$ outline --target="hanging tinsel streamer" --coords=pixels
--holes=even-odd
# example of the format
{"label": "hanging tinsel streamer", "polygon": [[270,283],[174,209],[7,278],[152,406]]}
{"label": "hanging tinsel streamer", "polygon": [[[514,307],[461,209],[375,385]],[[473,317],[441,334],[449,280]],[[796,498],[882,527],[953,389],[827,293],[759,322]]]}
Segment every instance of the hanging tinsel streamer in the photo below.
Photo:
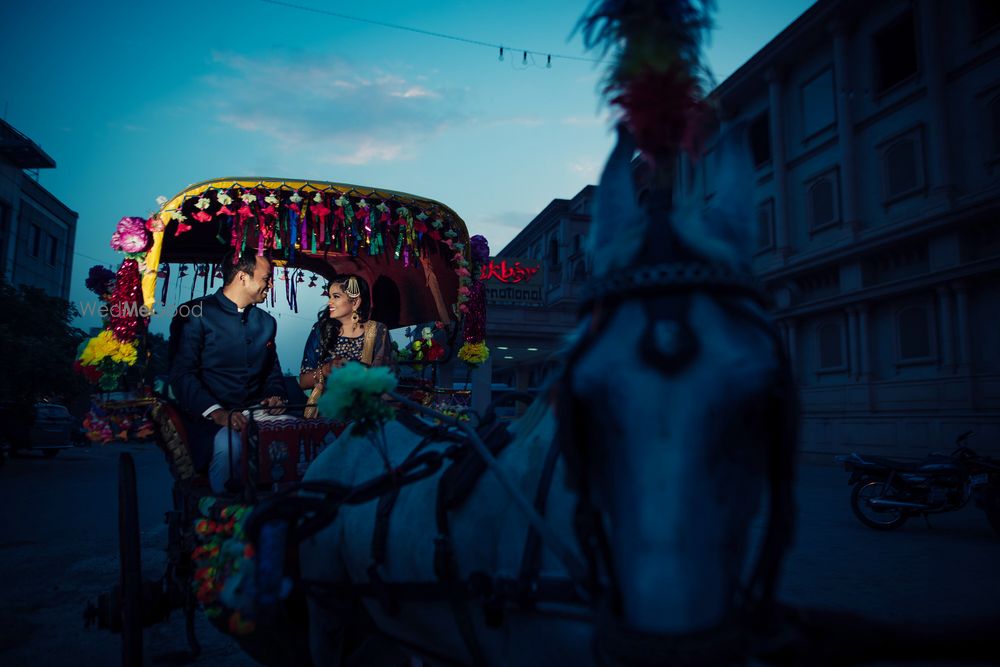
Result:
{"label": "hanging tinsel streamer", "polygon": [[162,279],[160,299],[161,305],[165,306],[167,301],[171,270],[169,264],[161,264],[160,269],[158,272],[158,279]]}
{"label": "hanging tinsel streamer", "polygon": [[141,280],[137,261],[133,259],[126,259],[122,264],[117,273],[115,287],[109,300],[109,322],[108,326],[115,338],[122,342],[131,342],[136,339],[140,331],[143,318],[139,318],[139,308],[142,303]]}
{"label": "hanging tinsel streamer", "polygon": [[319,236],[318,240],[320,245],[329,246],[331,241],[328,226],[328,220],[330,216],[331,210],[321,196],[318,192],[316,196],[321,198],[317,201],[310,208],[315,223],[319,231]]}
{"label": "hanging tinsel streamer", "polygon": [[[402,206],[397,209],[396,229],[398,236],[394,256],[397,261],[402,257],[402,249],[408,238],[409,233],[412,231],[412,215],[408,209]],[[409,262],[406,262],[407,267]]]}

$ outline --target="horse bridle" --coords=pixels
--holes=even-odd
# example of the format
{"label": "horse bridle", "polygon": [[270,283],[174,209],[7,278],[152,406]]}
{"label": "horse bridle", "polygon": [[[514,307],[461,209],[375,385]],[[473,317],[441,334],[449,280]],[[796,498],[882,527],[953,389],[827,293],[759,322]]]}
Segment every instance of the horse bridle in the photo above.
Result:
{"label": "horse bridle", "polygon": [[759,611],[769,615],[781,560],[792,534],[791,471],[794,448],[795,398],[790,369],[781,340],[772,323],[742,301],[748,298],[766,309],[771,302],[752,277],[715,262],[688,261],[644,265],[590,282],[580,314],[592,313],[591,325],[570,349],[556,386],[557,438],[577,495],[576,525],[577,540],[590,570],[587,583],[592,599],[604,598],[613,617],[621,618],[622,596],[616,576],[612,553],[601,510],[595,506],[589,485],[590,448],[580,418],[587,413],[579,408],[573,390],[573,370],[582,356],[592,347],[623,302],[639,297],[657,297],[704,292],[723,297],[722,305],[752,320],[770,336],[780,363],[785,395],[781,397],[789,412],[780,442],[772,442],[768,454],[768,472],[771,501],[767,532],[749,583],[734,604],[734,615],[717,628],[702,633],[669,637],[625,631],[615,632],[614,641],[630,647],[642,646],[638,653],[650,656],[651,664],[661,664],[652,655],[671,655],[670,664],[701,664],[707,652],[716,657],[748,652],[749,638],[744,630],[749,615]]}

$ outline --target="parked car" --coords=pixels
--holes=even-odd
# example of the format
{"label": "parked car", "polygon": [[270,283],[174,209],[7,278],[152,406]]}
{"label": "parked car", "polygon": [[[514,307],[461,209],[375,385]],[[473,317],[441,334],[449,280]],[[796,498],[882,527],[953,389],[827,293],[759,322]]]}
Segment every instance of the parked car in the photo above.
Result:
{"label": "parked car", "polygon": [[46,458],[55,456],[59,450],[72,447],[72,435],[75,425],[75,421],[65,406],[59,404],[39,402],[33,405],[30,414],[22,407],[12,403],[0,404],[0,439],[3,439],[11,450],[26,449],[40,450]]}

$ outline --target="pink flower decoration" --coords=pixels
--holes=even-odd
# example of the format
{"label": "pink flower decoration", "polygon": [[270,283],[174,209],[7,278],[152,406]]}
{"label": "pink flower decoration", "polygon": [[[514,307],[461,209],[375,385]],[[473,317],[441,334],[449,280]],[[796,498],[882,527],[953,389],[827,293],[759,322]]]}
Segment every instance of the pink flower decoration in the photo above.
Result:
{"label": "pink flower decoration", "polygon": [[113,234],[111,240],[111,247],[116,250],[127,253],[139,253],[144,251],[148,248],[150,237],[146,227],[146,221],[139,217],[123,217],[119,222],[116,230]]}

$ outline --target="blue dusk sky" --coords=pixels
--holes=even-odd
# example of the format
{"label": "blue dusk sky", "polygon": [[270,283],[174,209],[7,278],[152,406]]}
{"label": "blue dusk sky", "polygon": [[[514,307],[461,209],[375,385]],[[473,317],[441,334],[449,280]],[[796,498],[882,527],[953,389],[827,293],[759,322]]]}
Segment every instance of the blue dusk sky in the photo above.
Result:
{"label": "blue dusk sky", "polygon": [[[107,245],[115,224],[123,215],[147,215],[157,208],[156,196],[171,197],[192,182],[231,176],[267,176],[339,181],[404,191],[439,200],[454,209],[473,233],[485,234],[496,252],[554,198],[568,198],[595,180],[612,143],[608,117],[597,91],[601,66],[554,56],[597,57],[584,51],[579,34],[569,37],[587,2],[508,0],[504,2],[382,1],[348,3],[300,0],[295,4],[509,47],[501,63],[495,49],[345,19],[261,0],[148,2],[33,0],[4,4],[0,33],[0,109],[7,121],[39,144],[58,164],[40,174],[40,183],[79,214],[70,298],[79,304],[93,297],[83,286],[87,271],[96,262],[117,268],[121,258]],[[722,81],[811,5],[807,0],[718,1],[717,21],[706,51],[717,80]],[[323,302],[318,288],[303,291],[297,315],[284,306],[279,284],[279,350],[284,368],[297,370],[307,331]],[[189,283],[173,290],[168,306],[190,295]],[[554,54],[550,69],[542,56],[523,57],[518,48]],[[154,317],[153,331],[166,332],[167,317]],[[99,324],[94,317],[79,320],[82,328]]]}

